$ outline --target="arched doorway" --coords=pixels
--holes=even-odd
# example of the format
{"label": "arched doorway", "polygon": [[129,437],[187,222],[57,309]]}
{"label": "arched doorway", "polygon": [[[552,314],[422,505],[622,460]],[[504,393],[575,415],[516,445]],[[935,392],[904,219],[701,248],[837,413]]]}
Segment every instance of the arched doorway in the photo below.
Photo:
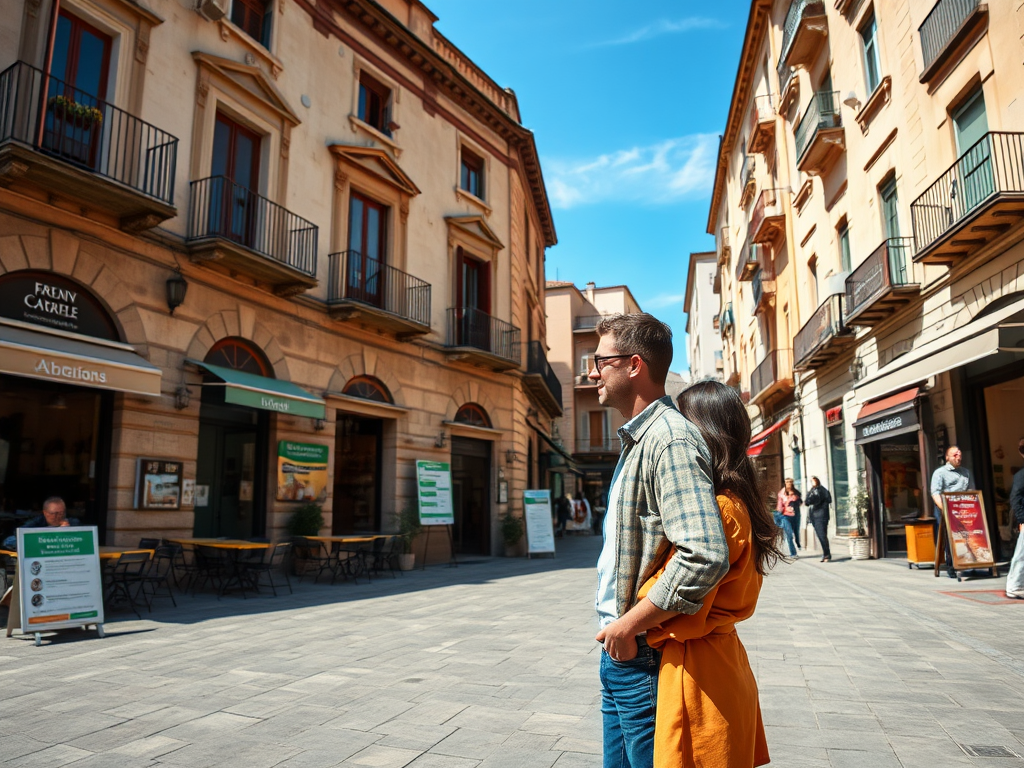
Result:
{"label": "arched doorway", "polygon": [[[269,415],[267,411],[225,402],[223,386],[203,386],[196,477],[197,488],[193,529],[196,537],[252,538],[264,535],[266,530]],[[273,371],[264,352],[247,340],[235,336],[217,341],[202,362],[272,379]],[[207,375],[203,384],[216,384],[214,378]]]}
{"label": "arched doorway", "polygon": [[[452,499],[455,522],[453,528],[453,539],[456,552],[463,554],[490,554],[491,512],[490,488],[491,484],[492,443],[488,440],[453,435],[451,453],[452,485]],[[485,409],[475,403],[468,403],[460,407],[453,421],[467,426],[488,429],[492,428],[492,422]]]}
{"label": "arched doorway", "polygon": [[[332,531],[337,536],[361,531],[381,531],[382,483],[385,419],[349,412],[339,409],[336,416],[334,485]],[[356,376],[348,381],[342,391],[345,396],[371,402],[392,405],[393,397],[382,381],[370,376]]]}

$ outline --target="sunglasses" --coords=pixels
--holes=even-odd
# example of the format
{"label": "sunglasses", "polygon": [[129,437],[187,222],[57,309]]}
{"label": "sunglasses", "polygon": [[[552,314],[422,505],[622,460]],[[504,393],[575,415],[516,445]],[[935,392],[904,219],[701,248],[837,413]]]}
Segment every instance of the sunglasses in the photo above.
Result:
{"label": "sunglasses", "polygon": [[607,361],[617,359],[623,359],[630,358],[636,353],[627,353],[629,354],[624,354],[601,356],[593,356],[594,366],[599,374],[601,372]]}

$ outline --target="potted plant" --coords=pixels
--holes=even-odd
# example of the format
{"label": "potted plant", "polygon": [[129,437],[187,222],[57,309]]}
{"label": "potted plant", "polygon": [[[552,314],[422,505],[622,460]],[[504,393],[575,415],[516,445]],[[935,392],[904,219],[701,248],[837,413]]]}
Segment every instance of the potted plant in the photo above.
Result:
{"label": "potted plant", "polygon": [[417,508],[413,506],[405,506],[400,515],[400,536],[402,544],[402,552],[399,556],[399,568],[403,571],[409,571],[414,567],[415,557],[413,550],[413,542],[422,530],[422,526]]}
{"label": "potted plant", "polygon": [[854,527],[849,534],[849,542],[851,560],[864,560],[870,558],[870,539],[867,534],[867,518],[870,506],[869,496],[866,488],[859,486],[847,501],[847,513],[854,523]]}
{"label": "potted plant", "polygon": [[519,555],[518,546],[524,534],[525,530],[523,520],[521,517],[514,515],[511,511],[507,511],[501,519],[500,523],[502,536],[504,543],[506,557],[514,557]]}
{"label": "potted plant", "polygon": [[[301,537],[316,536],[324,525],[324,520],[320,504],[313,502],[307,502],[296,508],[289,517],[286,526],[286,530],[290,536]],[[292,569],[293,573],[297,575],[304,573],[307,559],[296,556],[293,550]]]}
{"label": "potted plant", "polygon": [[87,129],[94,125],[101,124],[103,117],[100,109],[81,104],[66,96],[59,95],[51,98],[48,103],[55,117],[66,121],[78,127]]}

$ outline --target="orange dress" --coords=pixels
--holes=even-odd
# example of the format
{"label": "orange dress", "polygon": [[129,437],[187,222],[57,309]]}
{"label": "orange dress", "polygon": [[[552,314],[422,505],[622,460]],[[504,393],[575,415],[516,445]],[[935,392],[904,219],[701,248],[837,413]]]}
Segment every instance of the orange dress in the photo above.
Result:
{"label": "orange dress", "polygon": [[[706,595],[701,611],[692,615],[679,615],[647,633],[648,643],[662,651],[657,702],[654,762],[656,768],[752,768],[770,762],[759,703],[757,686],[744,648],[736,632],[734,624],[753,615],[763,578],[757,571],[751,524],[744,504],[730,492],[717,497],[729,550],[730,568],[726,576]],[[642,587],[638,596],[643,598],[660,575],[660,571]]]}

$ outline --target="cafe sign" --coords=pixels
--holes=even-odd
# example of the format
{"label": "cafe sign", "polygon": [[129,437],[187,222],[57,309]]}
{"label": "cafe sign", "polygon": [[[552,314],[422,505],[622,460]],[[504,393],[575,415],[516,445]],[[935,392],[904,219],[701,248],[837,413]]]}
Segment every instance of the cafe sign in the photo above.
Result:
{"label": "cafe sign", "polygon": [[862,421],[855,423],[856,435],[855,443],[860,444],[880,440],[918,430],[920,423],[917,411],[912,402],[898,409],[882,412]]}
{"label": "cafe sign", "polygon": [[116,329],[102,305],[91,293],[73,281],[55,273],[32,270],[25,270],[11,273],[0,278],[0,317],[50,328],[115,341],[119,339]]}
{"label": "cafe sign", "polygon": [[225,402],[285,414],[315,418],[324,418],[325,408],[322,402],[314,402],[236,386],[226,386],[224,396]]}

